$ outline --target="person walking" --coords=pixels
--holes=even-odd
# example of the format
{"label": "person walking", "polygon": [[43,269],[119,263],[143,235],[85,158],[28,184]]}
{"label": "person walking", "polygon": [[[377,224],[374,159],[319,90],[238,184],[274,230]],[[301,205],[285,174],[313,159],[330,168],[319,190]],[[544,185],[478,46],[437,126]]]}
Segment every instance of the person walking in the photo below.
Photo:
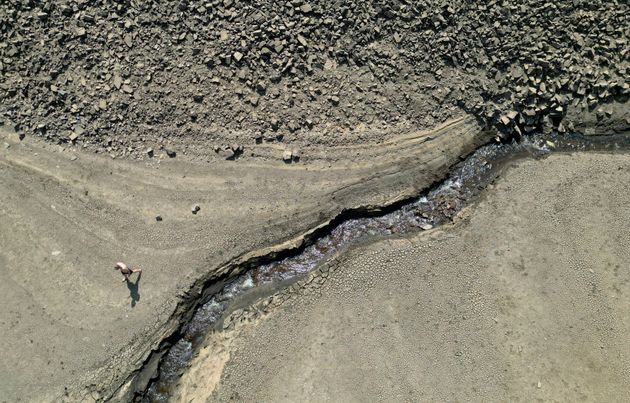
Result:
{"label": "person walking", "polygon": [[142,272],[142,269],[138,268],[133,269],[128,267],[125,263],[121,262],[118,262],[115,267],[115,270],[119,270],[124,277],[122,281],[123,282],[127,282],[129,281],[132,274],[137,272],[140,273]]}

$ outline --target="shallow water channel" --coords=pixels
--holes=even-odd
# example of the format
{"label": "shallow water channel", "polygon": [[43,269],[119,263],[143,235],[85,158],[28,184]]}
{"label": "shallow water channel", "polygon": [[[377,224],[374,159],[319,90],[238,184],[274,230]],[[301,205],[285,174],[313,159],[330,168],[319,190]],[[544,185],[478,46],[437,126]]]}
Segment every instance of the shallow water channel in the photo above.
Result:
{"label": "shallow water channel", "polygon": [[481,147],[454,168],[448,178],[412,201],[382,215],[349,219],[340,223],[326,235],[321,237],[292,256],[256,267],[230,281],[204,304],[199,307],[192,318],[181,331],[182,336],[170,349],[160,362],[158,378],[150,385],[142,402],[168,402],[180,376],[208,333],[220,324],[222,318],[235,300],[266,286],[271,294],[275,288],[269,285],[286,286],[299,279],[329,257],[352,244],[370,237],[381,237],[430,229],[450,221],[455,214],[475,200],[487,185],[497,178],[510,162],[527,157],[539,158],[555,151],[615,151],[629,148],[628,138],[624,136],[607,136],[599,138],[589,138],[577,135],[550,138],[533,136],[519,143],[505,144],[492,144]]}

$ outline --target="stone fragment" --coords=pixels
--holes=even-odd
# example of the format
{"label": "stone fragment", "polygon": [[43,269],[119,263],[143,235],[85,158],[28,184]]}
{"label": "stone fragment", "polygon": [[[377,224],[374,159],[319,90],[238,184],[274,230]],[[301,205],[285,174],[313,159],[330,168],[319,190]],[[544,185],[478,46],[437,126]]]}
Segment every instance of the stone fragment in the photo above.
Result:
{"label": "stone fragment", "polygon": [[281,42],[279,41],[275,41],[273,47],[276,53],[281,53],[284,48],[284,44]]}
{"label": "stone fragment", "polygon": [[566,129],[563,124],[564,123],[559,123],[557,130],[559,134],[560,133],[562,134],[566,133]]}
{"label": "stone fragment", "polygon": [[297,131],[300,127],[300,126],[296,121],[292,120],[286,125],[291,133],[293,133]]}
{"label": "stone fragment", "polygon": [[285,150],[282,157],[283,161],[288,163],[291,162],[292,158],[292,151],[290,150]]}
{"label": "stone fragment", "polygon": [[309,44],[308,43],[305,37],[301,35],[299,35],[298,34],[297,39],[300,44],[301,45],[305,47]]}
{"label": "stone fragment", "polygon": [[120,89],[122,85],[122,78],[118,75],[114,75],[113,80],[113,84],[115,88]]}
{"label": "stone fragment", "polygon": [[234,160],[236,156],[236,153],[230,148],[225,149],[222,154],[226,160]]}
{"label": "stone fragment", "polygon": [[165,148],[164,150],[168,157],[171,158],[175,158],[176,156],[176,151],[168,148]]}
{"label": "stone fragment", "polygon": [[294,161],[298,162],[301,156],[301,152],[300,149],[296,148],[291,151],[292,155],[293,162]]}

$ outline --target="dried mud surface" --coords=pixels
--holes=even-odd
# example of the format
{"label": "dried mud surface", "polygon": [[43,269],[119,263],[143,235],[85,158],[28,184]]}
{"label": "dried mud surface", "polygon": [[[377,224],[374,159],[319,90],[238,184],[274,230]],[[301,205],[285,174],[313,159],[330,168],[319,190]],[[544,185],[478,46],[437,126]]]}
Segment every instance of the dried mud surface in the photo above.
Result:
{"label": "dried mud surface", "polygon": [[[626,336],[630,328],[630,273],[627,269],[630,241],[628,195],[630,180],[630,155],[626,154],[556,154],[540,161],[525,160],[507,172],[477,205],[461,213],[453,226],[399,238],[377,241],[354,247],[323,265],[308,278],[237,315],[235,329],[210,335],[207,347],[181,382],[179,401],[361,401],[474,400],[627,401],[630,372],[630,343]],[[212,372],[223,371],[218,385],[202,375],[204,366]]]}
{"label": "dried mud surface", "polygon": [[[127,400],[138,386],[132,372],[138,369],[160,341],[177,329],[191,303],[197,301],[203,282],[237,273],[239,262],[298,245],[304,233],[327,222],[348,208],[373,208],[412,196],[444,176],[451,165],[489,139],[471,118],[461,118],[435,130],[408,134],[376,149],[367,146],[332,150],[322,149],[319,159],[300,165],[254,159],[238,164],[228,161],[199,164],[173,160],[145,163],[116,160],[88,154],[73,154],[62,148],[32,139],[19,140],[15,133],[2,132],[0,155],[0,266],[2,303],[0,308],[2,369],[0,395],[9,400],[104,399],[119,391],[114,400]],[[139,284],[126,287],[112,265],[121,260],[144,269]],[[340,155],[353,155],[343,163],[330,164]],[[192,215],[191,207],[197,203],[201,210]]]}

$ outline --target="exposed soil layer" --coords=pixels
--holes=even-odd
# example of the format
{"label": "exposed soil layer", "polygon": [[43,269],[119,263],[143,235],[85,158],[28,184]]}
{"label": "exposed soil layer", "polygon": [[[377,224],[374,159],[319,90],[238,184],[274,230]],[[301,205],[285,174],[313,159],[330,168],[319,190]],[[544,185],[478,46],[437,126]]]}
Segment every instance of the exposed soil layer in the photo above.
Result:
{"label": "exposed soil layer", "polygon": [[626,336],[630,328],[630,273],[627,269],[630,237],[627,195],[630,190],[630,154],[555,154],[540,161],[524,160],[501,177],[478,205],[459,214],[454,225],[402,237],[364,243],[339,254],[297,284],[232,315],[230,331],[213,333],[182,381],[178,401],[275,401],[458,400],[628,401],[630,342]]}
{"label": "exposed soil layer", "polygon": [[469,111],[507,138],[538,130],[575,130],[573,118],[559,125],[569,108],[594,110],[600,123],[620,118],[608,106],[612,100],[625,101],[630,93],[628,68],[630,11],[627,1],[610,0],[549,2],[536,0],[476,2],[464,1],[377,2],[373,1],[259,1],[254,4],[241,0],[177,1],[158,2],[111,1],[4,1],[0,6],[0,120],[24,133],[118,157],[150,158],[159,154],[196,156],[202,159],[245,157],[253,143],[272,143],[291,150],[316,144],[362,144],[390,139],[395,135],[428,128]]}

